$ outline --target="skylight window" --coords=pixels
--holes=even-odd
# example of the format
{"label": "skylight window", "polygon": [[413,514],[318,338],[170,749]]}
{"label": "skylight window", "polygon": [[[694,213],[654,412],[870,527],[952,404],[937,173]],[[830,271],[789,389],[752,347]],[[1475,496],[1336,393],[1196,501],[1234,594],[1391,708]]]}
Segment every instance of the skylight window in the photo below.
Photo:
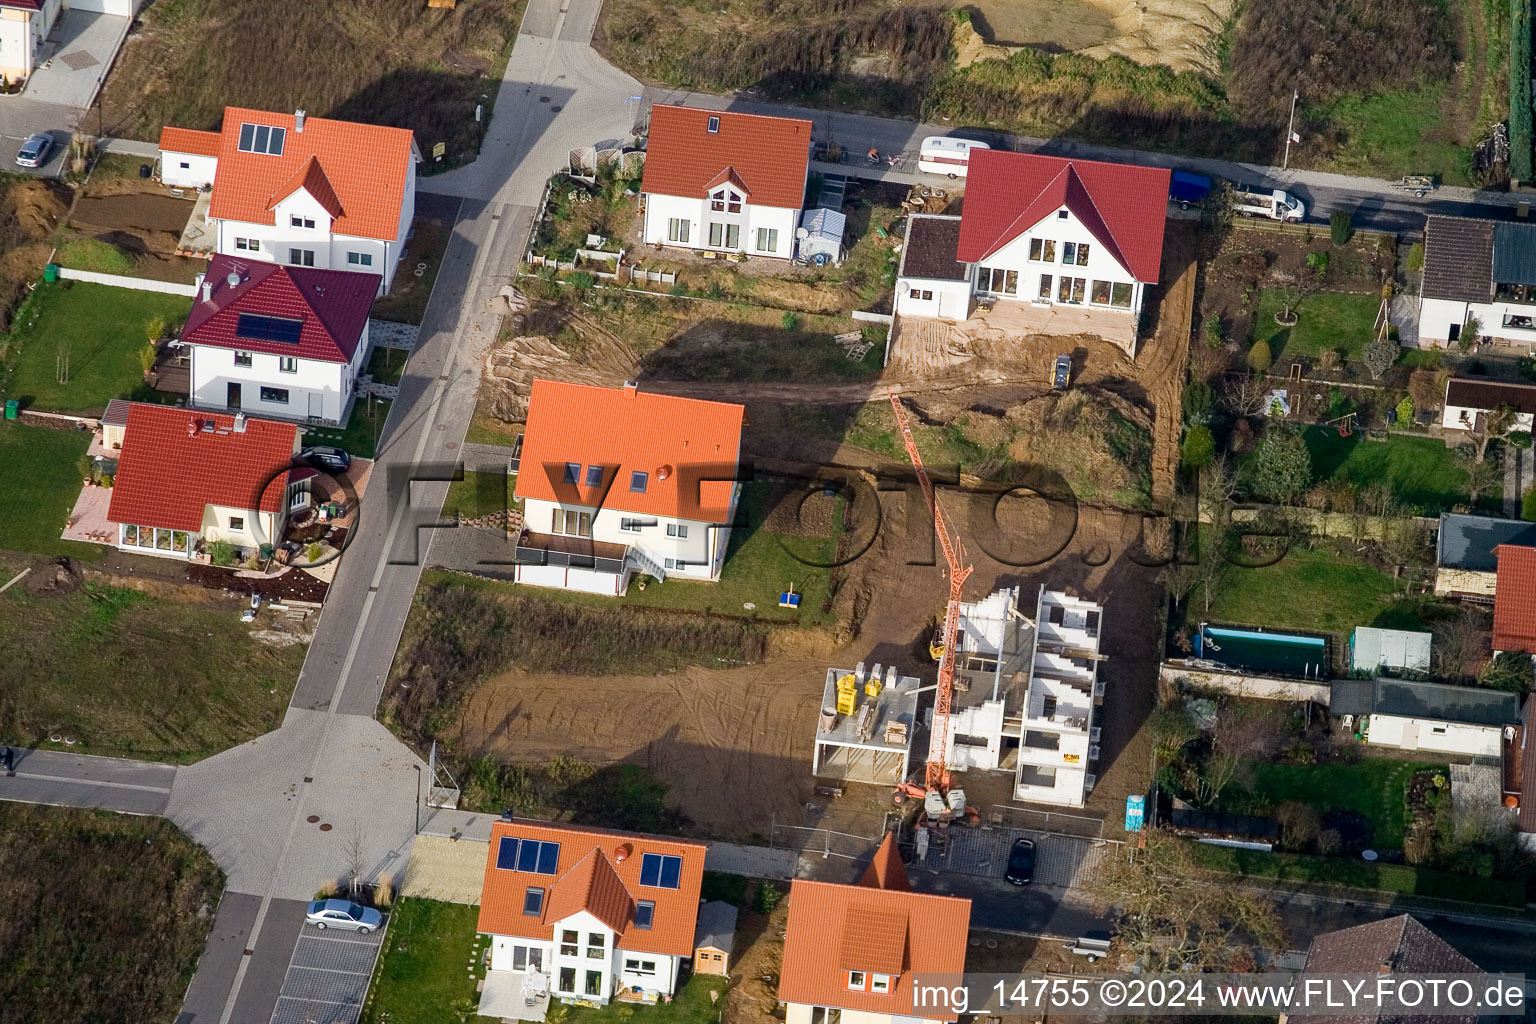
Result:
{"label": "skylight window", "polygon": [[648,930],[653,926],[655,906],[654,901],[638,901],[636,905],[634,924],[637,929]]}
{"label": "skylight window", "polygon": [[630,491],[636,493],[645,493],[647,488],[648,480],[648,473],[641,471],[633,471],[631,476]]}
{"label": "skylight window", "polygon": [[717,134],[720,127],[720,118],[717,116],[709,116],[707,124],[707,131],[711,134]]}
{"label": "skylight window", "polygon": [[595,465],[591,465],[587,467],[586,476],[586,487],[595,487],[601,485],[603,476],[603,467]]}
{"label": "skylight window", "polygon": [[567,484],[576,484],[580,478],[581,468],[581,464],[577,463],[566,463],[563,480]]}
{"label": "skylight window", "polygon": [[238,151],[280,156],[283,152],[286,132],[284,128],[246,123],[242,123],[238,143]]}

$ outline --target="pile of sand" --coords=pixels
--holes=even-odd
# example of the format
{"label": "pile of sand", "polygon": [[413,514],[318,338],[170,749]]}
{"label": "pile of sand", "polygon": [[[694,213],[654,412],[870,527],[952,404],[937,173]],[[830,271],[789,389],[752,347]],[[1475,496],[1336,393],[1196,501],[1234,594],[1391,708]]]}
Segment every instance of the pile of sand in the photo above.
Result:
{"label": "pile of sand", "polygon": [[1233,13],[1236,0],[993,0],[980,0],[974,5],[992,38],[984,38],[969,24],[958,25],[956,35],[957,66],[962,68],[981,60],[1004,59],[1026,45],[1058,52],[1077,52],[1097,59],[1117,54],[1142,65],[1165,65],[1177,71],[1194,71],[1215,78],[1221,73],[1217,50],[1222,29]]}

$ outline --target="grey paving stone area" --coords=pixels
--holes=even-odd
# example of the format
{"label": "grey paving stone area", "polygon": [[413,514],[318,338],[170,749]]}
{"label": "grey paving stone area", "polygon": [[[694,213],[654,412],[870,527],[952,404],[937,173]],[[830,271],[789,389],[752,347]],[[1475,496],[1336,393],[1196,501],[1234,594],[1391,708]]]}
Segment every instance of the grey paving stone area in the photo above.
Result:
{"label": "grey paving stone area", "polygon": [[375,319],[369,319],[369,338],[372,344],[378,347],[410,351],[414,349],[421,329],[416,325],[406,324]]}
{"label": "grey paving stone area", "polygon": [[307,925],[303,926],[271,1017],[271,1024],[355,1024],[360,1014],[370,979],[388,923],[386,918],[385,928],[366,936],[317,930]]}
{"label": "grey paving stone area", "polygon": [[1081,873],[1094,870],[1103,849],[1093,841],[1032,830],[988,827],[979,829],[951,828],[943,848],[930,846],[926,856],[920,862],[923,867],[989,877],[1003,877],[1009,853],[1015,838],[1030,838],[1036,843],[1037,855],[1034,884],[1065,887],[1071,886]]}

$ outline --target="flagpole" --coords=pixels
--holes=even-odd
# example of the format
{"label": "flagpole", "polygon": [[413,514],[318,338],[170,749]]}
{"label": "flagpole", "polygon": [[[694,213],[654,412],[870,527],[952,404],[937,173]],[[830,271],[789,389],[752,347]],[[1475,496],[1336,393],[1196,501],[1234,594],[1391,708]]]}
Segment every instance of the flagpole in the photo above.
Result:
{"label": "flagpole", "polygon": [[1283,165],[1283,169],[1288,169],[1288,161],[1290,145],[1294,137],[1294,115],[1297,102],[1299,98],[1299,88],[1293,91],[1293,99],[1290,111],[1284,154]]}

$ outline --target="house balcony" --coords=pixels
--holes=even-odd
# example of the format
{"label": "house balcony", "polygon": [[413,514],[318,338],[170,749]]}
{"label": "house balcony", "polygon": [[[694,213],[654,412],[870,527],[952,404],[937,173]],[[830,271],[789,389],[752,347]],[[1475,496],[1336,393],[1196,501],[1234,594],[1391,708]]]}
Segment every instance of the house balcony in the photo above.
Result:
{"label": "house balcony", "polygon": [[626,570],[630,549],[625,545],[593,540],[589,538],[537,533],[525,530],[519,538],[515,550],[514,558],[516,562],[527,565],[549,565],[590,569],[600,572],[622,575]]}

